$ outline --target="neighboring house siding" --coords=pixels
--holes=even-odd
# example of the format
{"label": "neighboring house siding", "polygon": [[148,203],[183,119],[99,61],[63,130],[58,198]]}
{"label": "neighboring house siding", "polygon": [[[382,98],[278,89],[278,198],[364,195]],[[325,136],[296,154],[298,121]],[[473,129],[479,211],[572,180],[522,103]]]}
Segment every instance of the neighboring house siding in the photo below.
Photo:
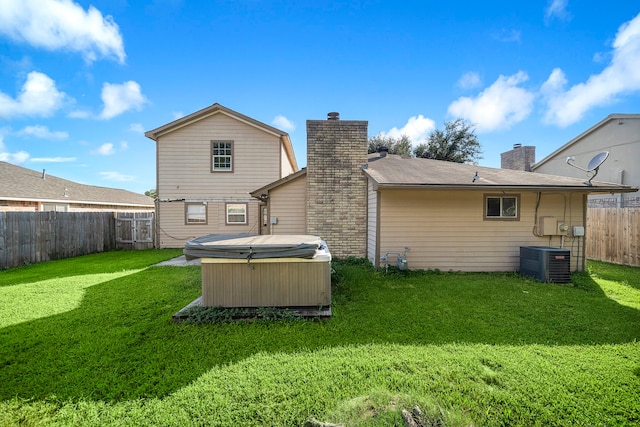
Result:
{"label": "neighboring house siding", "polygon": [[71,212],[127,212],[150,211],[155,210],[154,206],[137,206],[130,207],[114,205],[104,205],[68,202],[54,202],[44,201],[40,202],[22,201],[7,201],[0,200],[0,211],[33,212],[52,210],[50,205],[58,205],[58,211]]}
{"label": "neighboring house siding", "polygon": [[185,202],[179,202],[163,203],[159,204],[159,214],[162,218],[161,231],[159,229],[160,247],[182,247],[188,240],[204,235],[217,233],[224,234],[247,233],[259,234],[259,203],[255,201],[248,202],[247,224],[239,225],[227,225],[225,221],[226,219],[226,202],[207,202],[207,223],[186,225],[185,222]]}
{"label": "neighboring house siding", "polygon": [[277,224],[271,224],[271,234],[306,234],[306,205],[307,201],[306,192],[306,176],[302,176],[270,191],[269,198],[270,217],[277,217]]}
{"label": "neighboring house siding", "polygon": [[[538,237],[532,234],[537,193],[517,191],[511,192],[520,194],[520,221],[484,220],[483,207],[483,195],[495,191],[434,191],[412,190],[383,190],[378,193],[380,200],[378,229],[381,255],[388,251],[402,251],[405,246],[409,246],[408,261],[410,269],[438,269],[444,271],[517,271],[519,267],[519,246],[561,246],[560,236]],[[583,198],[582,194],[555,193],[543,194],[539,205],[538,216],[554,216],[571,225],[584,225]],[[584,241],[580,239],[564,238],[564,247],[572,250],[571,270],[582,269],[577,257],[578,246],[582,256]],[[393,264],[396,259],[389,259]]]}
{"label": "neighboring house siding", "polygon": [[368,209],[367,242],[367,258],[375,265],[379,255],[377,252],[377,225],[378,211],[377,213],[378,196],[377,192],[374,190],[372,181],[368,180]]}
{"label": "neighboring house siding", "polygon": [[[640,117],[636,118],[624,118],[608,120],[603,124],[598,126],[561,148],[550,158],[544,160],[532,167],[534,172],[588,179],[586,173],[567,164],[566,159],[571,156],[575,157],[574,164],[586,168],[590,160],[597,154],[603,151],[608,151],[610,155],[600,169],[594,180],[640,187],[640,168],[638,168],[638,159],[640,159]],[[617,207],[623,207],[622,200],[638,200],[631,205],[640,206],[640,192],[612,196],[611,194],[590,196],[590,200],[605,199],[614,199],[618,201]]]}
{"label": "neighboring house siding", "polygon": [[[280,178],[280,138],[222,114],[216,114],[162,136],[158,140],[158,195],[160,199],[173,199],[177,198],[192,199],[222,197],[249,199],[248,192]],[[233,141],[233,172],[211,172],[211,142],[216,140],[225,141]]]}

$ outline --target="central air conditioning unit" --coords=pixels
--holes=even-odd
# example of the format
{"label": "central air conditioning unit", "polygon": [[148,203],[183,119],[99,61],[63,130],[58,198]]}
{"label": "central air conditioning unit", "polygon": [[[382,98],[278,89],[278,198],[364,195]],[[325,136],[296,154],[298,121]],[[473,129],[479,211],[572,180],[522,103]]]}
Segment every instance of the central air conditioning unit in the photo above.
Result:
{"label": "central air conditioning unit", "polygon": [[549,247],[535,246],[527,246],[525,247],[520,247],[520,274],[528,276],[544,282],[561,283],[569,283],[571,278],[570,267],[570,251],[566,249]]}

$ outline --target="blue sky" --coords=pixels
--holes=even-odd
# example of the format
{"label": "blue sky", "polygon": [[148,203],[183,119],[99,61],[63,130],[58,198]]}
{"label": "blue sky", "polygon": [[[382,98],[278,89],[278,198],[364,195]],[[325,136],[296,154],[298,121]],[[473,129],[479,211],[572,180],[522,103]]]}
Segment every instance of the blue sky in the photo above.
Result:
{"label": "blue sky", "polygon": [[329,111],[339,111],[342,119],[369,120],[369,134],[408,135],[416,144],[445,122],[461,116],[474,124],[483,150],[482,166],[499,167],[501,153],[516,143],[536,146],[537,161],[612,113],[640,113],[640,6],[628,0],[604,8],[602,2],[567,0],[535,1],[290,1],[246,0],[208,1],[168,0],[142,1],[2,0],[0,7],[0,160],[86,184],[127,189],[140,193],[155,187],[155,144],[143,133],[216,102],[290,133],[299,166],[306,165],[306,119],[324,119]]}

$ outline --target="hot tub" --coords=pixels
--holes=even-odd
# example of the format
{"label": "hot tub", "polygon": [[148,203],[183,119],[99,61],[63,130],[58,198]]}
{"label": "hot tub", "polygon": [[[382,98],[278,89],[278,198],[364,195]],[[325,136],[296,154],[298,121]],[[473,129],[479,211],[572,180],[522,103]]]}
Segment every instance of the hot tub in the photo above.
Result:
{"label": "hot tub", "polygon": [[239,307],[326,307],[331,305],[331,256],[326,244],[318,236],[300,235],[237,235],[231,236],[212,235],[200,237],[187,243],[184,252],[188,258],[201,257],[202,279],[202,306]]}

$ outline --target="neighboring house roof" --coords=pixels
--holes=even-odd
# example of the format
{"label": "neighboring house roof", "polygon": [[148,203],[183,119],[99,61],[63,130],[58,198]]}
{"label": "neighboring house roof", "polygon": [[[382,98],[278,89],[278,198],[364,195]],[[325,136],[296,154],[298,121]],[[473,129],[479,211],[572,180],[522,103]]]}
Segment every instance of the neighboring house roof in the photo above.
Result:
{"label": "neighboring house roof", "polygon": [[628,119],[640,119],[640,114],[611,114],[595,125],[588,129],[565,144],[538,162],[531,166],[531,170],[534,171],[542,165],[556,157],[559,154],[587,136],[612,121]]}
{"label": "neighboring house roof", "polygon": [[228,116],[281,138],[283,142],[285,151],[290,162],[294,170],[298,170],[298,168],[290,138],[288,134],[276,128],[256,120],[216,103],[210,106],[152,130],[145,132],[145,136],[155,141],[161,136],[208,117],[217,114],[224,114]]}
{"label": "neighboring house roof", "polygon": [[568,189],[587,192],[630,192],[638,190],[629,186],[603,182],[593,181],[591,186],[587,186],[583,179],[521,171],[493,168],[443,161],[418,158],[405,158],[395,155],[388,155],[382,158],[377,154],[372,154],[364,171],[376,184],[377,188],[428,188],[465,189],[480,188],[493,189],[500,188],[537,190],[535,189]]}
{"label": "neighboring house roof", "polygon": [[115,205],[131,207],[154,207],[154,201],[151,197],[125,190],[86,185],[67,180],[5,162],[0,162],[0,175],[2,183],[0,190],[0,200],[26,201],[52,203],[71,203],[101,205]]}

